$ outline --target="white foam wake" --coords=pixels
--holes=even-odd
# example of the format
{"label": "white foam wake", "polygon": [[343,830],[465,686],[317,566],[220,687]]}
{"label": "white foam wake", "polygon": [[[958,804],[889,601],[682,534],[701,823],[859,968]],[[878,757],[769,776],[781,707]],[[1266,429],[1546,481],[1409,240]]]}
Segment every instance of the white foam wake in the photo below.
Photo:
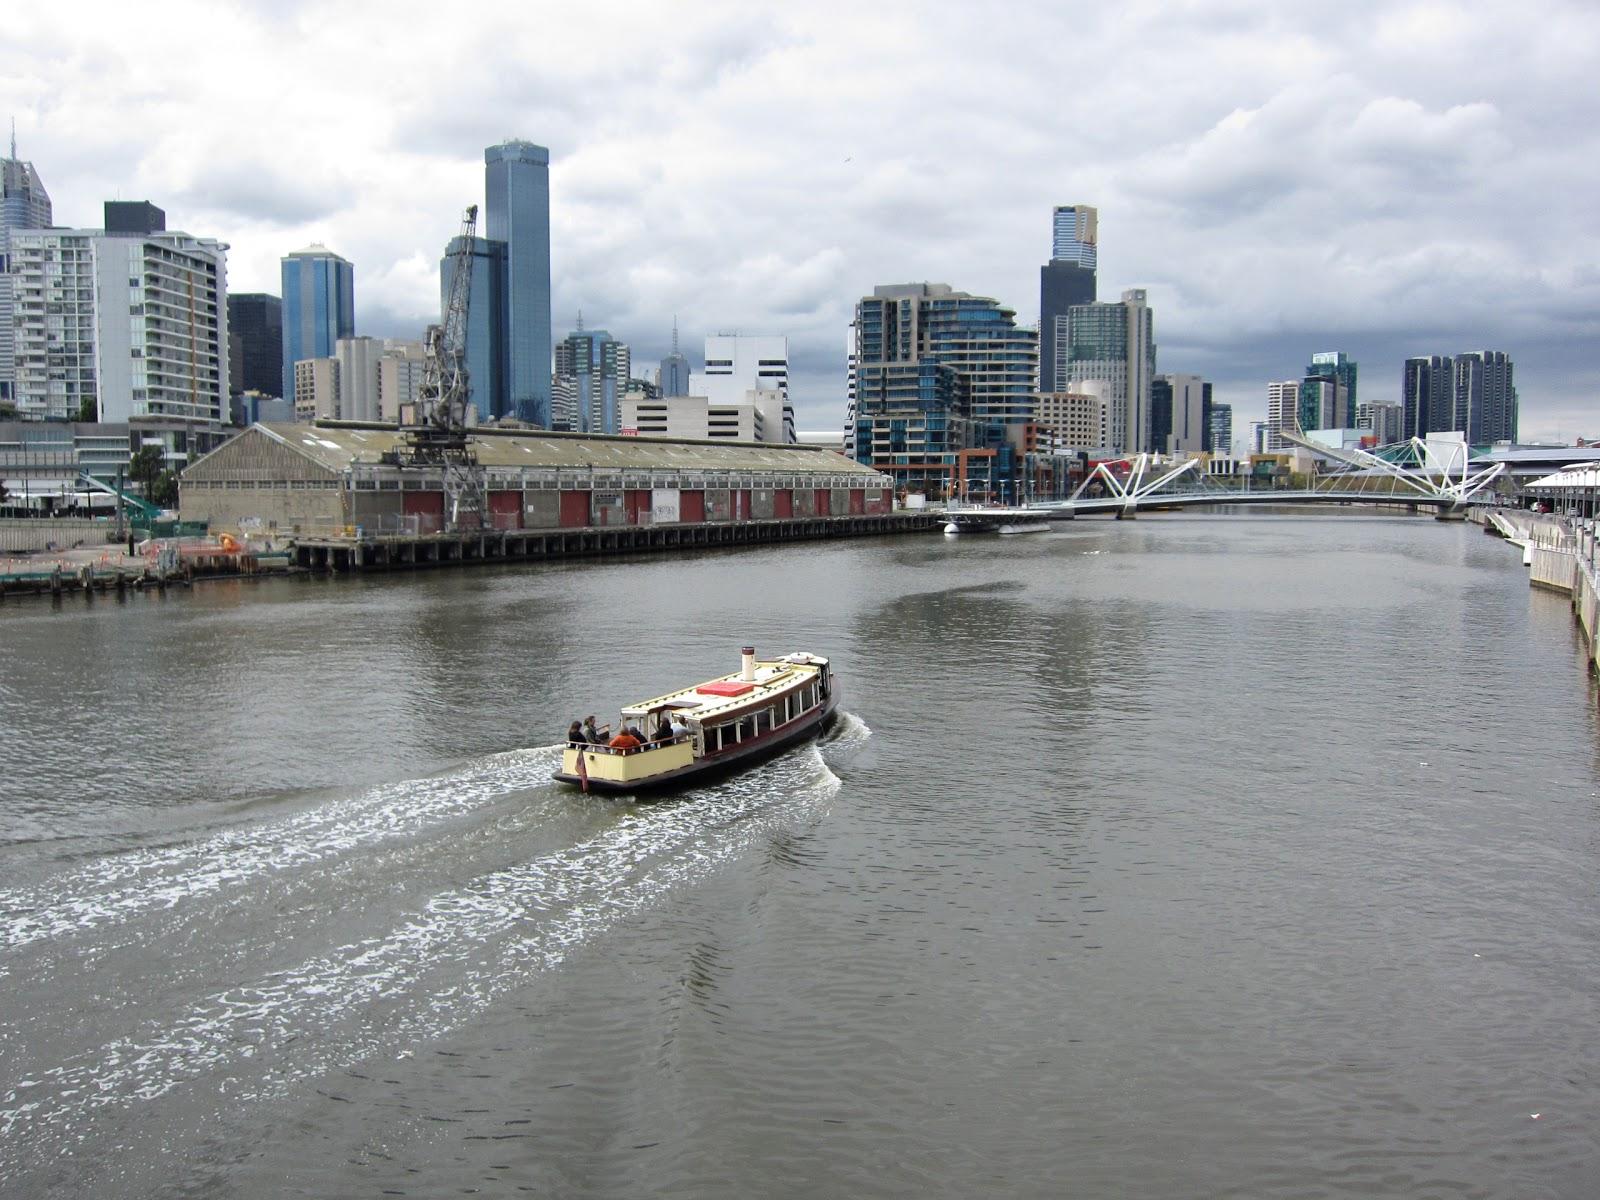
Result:
{"label": "white foam wake", "polygon": [[[682,802],[637,807],[591,839],[515,867],[495,871],[436,897],[411,919],[381,937],[341,946],[253,983],[204,998],[173,1023],[111,1042],[21,1082],[0,1096],[0,1169],[10,1155],[4,1147],[30,1146],[30,1157],[55,1135],[66,1135],[93,1111],[152,1100],[191,1080],[226,1068],[234,1100],[280,1094],[298,1080],[315,1077],[409,1042],[439,1035],[505,991],[560,963],[570,950],[688,881],[699,879],[770,831],[816,811],[841,786],[815,743],[727,782],[694,793]],[[241,1061],[276,1056],[250,1079]]]}
{"label": "white foam wake", "polygon": [[[559,745],[493,755],[441,776],[382,785],[350,797],[275,821],[242,824],[187,842],[96,858],[29,890],[0,890],[0,949],[13,949],[125,920],[148,911],[173,908],[228,887],[245,887],[264,874],[323,861],[357,848],[412,837],[433,824],[474,810],[507,794],[548,783],[559,756]],[[0,978],[7,972],[0,958]]]}

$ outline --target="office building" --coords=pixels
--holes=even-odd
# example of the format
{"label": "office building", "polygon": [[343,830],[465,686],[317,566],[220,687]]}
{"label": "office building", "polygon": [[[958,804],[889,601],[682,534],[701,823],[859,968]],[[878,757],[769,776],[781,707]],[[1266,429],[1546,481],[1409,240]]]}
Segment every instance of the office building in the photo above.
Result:
{"label": "office building", "polygon": [[1037,399],[1034,422],[1037,427],[1037,439],[1042,446],[1052,449],[1098,450],[1105,426],[1105,401],[1100,392],[1103,385],[1091,384],[1084,391],[1072,392],[1041,393]]}
{"label": "office building", "polygon": [[1357,364],[1340,351],[1314,354],[1303,378],[1297,412],[1299,427],[1304,430],[1353,428],[1357,409]]}
{"label": "office building", "polygon": [[278,296],[258,293],[235,293],[227,296],[228,322],[231,340],[230,359],[231,390],[235,395],[252,392],[274,397],[283,397],[283,326],[282,303]]}
{"label": "office building", "polygon": [[774,440],[768,437],[763,409],[752,403],[714,404],[705,396],[654,397],[640,390],[627,392],[623,401],[622,423],[624,431],[642,436],[661,436],[707,440],[759,442]]}
{"label": "office building", "polygon": [[544,428],[551,428],[552,347],[550,233],[549,150],[527,141],[514,140],[486,148],[486,238],[504,246],[503,330],[506,341],[505,365],[506,413]]}
{"label": "office building", "polygon": [[32,419],[73,419],[91,407],[102,422],[137,421],[150,438],[161,437],[177,459],[210,446],[229,417],[229,333],[226,300],[226,245],[164,228],[164,217],[151,205],[128,205],[144,212],[145,219],[131,223],[115,212],[123,232],[83,229],[13,230],[10,235],[13,329],[15,348],[14,402],[21,416]]}
{"label": "office building", "polygon": [[285,387],[294,379],[294,364],[300,360],[332,357],[338,339],[355,336],[353,276],[352,264],[323,245],[315,244],[281,259],[282,371]]}
{"label": "office building", "polygon": [[614,434],[620,430],[620,402],[631,374],[631,358],[629,348],[604,330],[583,330],[581,316],[578,327],[555,347],[555,378],[569,382],[563,387],[563,408],[570,404],[570,412],[562,414],[566,429],[572,432]]}
{"label": "office building", "polygon": [[421,341],[399,339],[386,339],[378,363],[377,400],[379,420],[390,423],[406,423],[407,415],[413,415],[419,398],[424,372],[424,347]]}
{"label": "office building", "polygon": [[658,386],[660,397],[667,398],[689,395],[690,367],[688,359],[680,353],[678,330],[676,320],[674,320],[671,353],[660,362]]}
{"label": "office building", "polygon": [[339,419],[341,404],[340,360],[336,357],[329,357],[298,360],[293,366],[295,421],[308,422],[319,419]]}
{"label": "office building", "polygon": [[1454,363],[1450,356],[1410,357],[1404,361],[1402,385],[1403,438],[1425,437],[1432,432],[1451,431],[1454,420]]}
{"label": "office building", "polygon": [[1358,405],[1355,426],[1358,430],[1370,431],[1375,445],[1382,446],[1402,440],[1404,436],[1404,409],[1401,404],[1388,402],[1364,401]]}
{"label": "office building", "polygon": [[[1208,450],[1215,455],[1231,456],[1233,450],[1233,436],[1232,405],[1213,401],[1210,406],[1209,435]],[[1212,385],[1206,384],[1208,392]]]}
{"label": "office building", "polygon": [[1503,351],[1477,351],[1454,356],[1454,429],[1463,433],[1469,445],[1516,440],[1518,427],[1518,399],[1513,380],[1513,363]]}
{"label": "office building", "polygon": [[338,364],[338,414],[340,419],[373,422],[381,419],[379,400],[380,390],[379,371],[386,344],[380,339],[361,336],[341,339],[336,344],[334,357]]}
{"label": "office building", "polygon": [[763,405],[769,440],[793,444],[797,440],[792,408],[788,399],[788,345],[786,336],[756,336],[719,334],[705,337],[704,346],[705,371],[691,375],[689,394],[705,396],[712,405],[723,406],[751,403]]}
{"label": "office building", "polygon": [[1197,376],[1190,374],[1164,374],[1155,376],[1152,382],[1151,430],[1146,449],[1154,453],[1169,454],[1201,453],[1210,449],[1205,434],[1205,398],[1209,386]]}
{"label": "office building", "polygon": [[33,164],[18,160],[14,131],[9,156],[0,161],[0,403],[15,403],[15,349],[12,310],[13,286],[9,264],[10,238],[13,231],[48,229],[53,221],[51,201]]}
{"label": "office building", "polygon": [[[507,248],[504,243],[475,236],[470,244],[471,272],[465,331],[465,366],[469,407],[478,423],[516,414],[510,391],[510,340],[507,323],[509,318],[507,291]],[[449,241],[440,265],[441,315],[447,304],[463,242],[459,236]]]}
{"label": "office building", "polygon": [[1143,289],[1125,290],[1121,301],[1077,305],[1068,309],[1064,341],[1058,341],[1056,349],[1058,390],[1080,391],[1085,382],[1096,381],[1106,385],[1107,427],[1102,444],[1115,454],[1136,454],[1149,444],[1152,389],[1156,363],[1156,348],[1153,338],[1153,317]]}
{"label": "office building", "polygon": [[[857,460],[882,466],[911,490],[934,489],[934,495],[948,495],[979,466],[984,473],[983,486],[994,496],[1020,485],[1018,456],[1023,429],[1033,421],[1036,401],[1037,332],[1016,326],[1013,311],[991,298],[958,292],[946,284],[916,283],[880,287],[857,303],[855,318],[855,453]],[[947,378],[930,367],[946,368],[955,378]]]}
{"label": "office building", "polygon": [[1094,303],[1097,298],[1097,209],[1086,205],[1056,206],[1052,216],[1052,251],[1050,261],[1041,268],[1039,346],[1039,392],[1056,392],[1058,383],[1058,349],[1066,338],[1067,311],[1074,306]]}
{"label": "office building", "polygon": [[1294,447],[1281,434],[1286,430],[1291,433],[1299,433],[1298,419],[1301,387],[1300,379],[1268,383],[1267,388],[1267,419],[1261,426],[1260,436],[1252,440],[1259,443],[1251,448],[1254,453],[1272,453],[1290,450]]}

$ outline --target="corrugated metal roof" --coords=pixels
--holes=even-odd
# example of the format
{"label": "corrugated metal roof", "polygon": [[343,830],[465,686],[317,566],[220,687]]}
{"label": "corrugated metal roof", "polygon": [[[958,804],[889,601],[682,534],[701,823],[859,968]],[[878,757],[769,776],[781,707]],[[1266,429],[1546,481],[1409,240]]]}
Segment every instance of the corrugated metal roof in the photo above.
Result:
{"label": "corrugated metal roof", "polygon": [[[532,468],[636,470],[735,471],[792,474],[852,474],[875,478],[874,469],[822,448],[754,443],[724,443],[648,437],[591,437],[535,431],[475,431],[468,439],[480,465],[489,468]],[[405,444],[405,435],[392,427],[278,423],[251,427],[333,471],[342,471],[356,463],[381,464],[383,455]]]}

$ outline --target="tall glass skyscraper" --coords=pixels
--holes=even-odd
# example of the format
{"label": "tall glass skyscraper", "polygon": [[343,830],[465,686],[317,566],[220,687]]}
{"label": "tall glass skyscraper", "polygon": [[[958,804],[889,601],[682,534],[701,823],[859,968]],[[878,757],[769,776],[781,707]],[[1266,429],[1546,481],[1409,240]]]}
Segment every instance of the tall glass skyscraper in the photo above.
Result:
{"label": "tall glass skyscraper", "polygon": [[1052,259],[1041,268],[1040,317],[1040,368],[1039,391],[1049,393],[1063,390],[1058,375],[1058,346],[1065,343],[1067,335],[1067,312],[1070,307],[1094,303],[1097,296],[1097,209],[1085,205],[1057,206],[1053,211]]}
{"label": "tall glass skyscraper", "polygon": [[511,141],[486,148],[486,237],[505,246],[505,333],[507,341],[506,378],[509,410],[519,418],[549,429],[551,422],[552,346],[548,149],[528,141]]}
{"label": "tall glass skyscraper", "polygon": [[626,345],[617,341],[605,330],[584,330],[581,326],[555,347],[555,376],[569,389],[575,411],[567,416],[573,432],[616,434],[619,428],[620,400],[631,372],[631,353]]}
{"label": "tall glass skyscraper", "polygon": [[282,301],[283,383],[291,391],[295,362],[305,359],[333,357],[337,340],[355,336],[352,264],[323,245],[316,244],[281,259]]}
{"label": "tall glass skyscraper", "polygon": [[14,133],[9,158],[0,159],[0,401],[13,402],[15,398],[14,333],[11,308],[12,284],[9,266],[10,235],[13,230],[48,228],[52,223],[51,202],[32,163],[18,161]]}
{"label": "tall glass skyscraper", "polygon": [[[506,248],[503,243],[476,237],[471,240],[472,267],[465,334],[465,362],[468,399],[480,422],[516,413],[508,401],[507,374],[508,341],[506,327]],[[442,313],[454,282],[455,262],[463,240],[459,237],[450,240],[440,267]]]}

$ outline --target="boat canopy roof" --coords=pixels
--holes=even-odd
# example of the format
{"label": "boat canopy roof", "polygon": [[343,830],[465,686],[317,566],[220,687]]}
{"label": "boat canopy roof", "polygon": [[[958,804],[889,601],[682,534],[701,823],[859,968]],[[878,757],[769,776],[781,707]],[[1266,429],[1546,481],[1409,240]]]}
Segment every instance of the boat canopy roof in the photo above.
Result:
{"label": "boat canopy roof", "polygon": [[739,671],[625,707],[621,711],[622,718],[643,718],[667,708],[687,721],[703,722],[721,715],[741,711],[774,695],[783,693],[815,677],[828,662],[826,658],[805,653],[795,653],[776,660],[756,662],[753,680],[745,680]]}

